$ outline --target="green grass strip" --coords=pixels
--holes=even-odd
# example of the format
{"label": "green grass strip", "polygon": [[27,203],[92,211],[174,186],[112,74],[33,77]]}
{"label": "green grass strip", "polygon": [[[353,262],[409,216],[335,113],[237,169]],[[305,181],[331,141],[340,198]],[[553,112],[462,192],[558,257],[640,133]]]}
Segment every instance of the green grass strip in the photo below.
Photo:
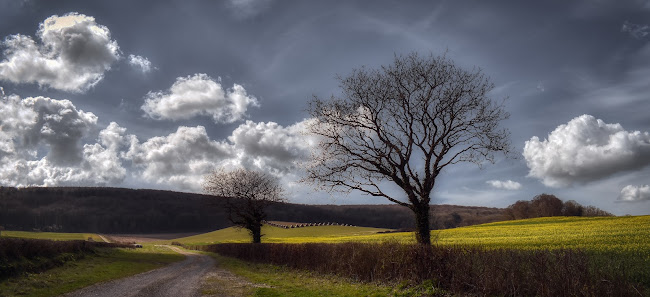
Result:
{"label": "green grass strip", "polygon": [[15,237],[20,238],[39,239],[62,240],[88,240],[90,237],[93,241],[104,242],[97,234],[91,233],[69,233],[47,232],[40,232],[18,231],[1,231],[1,235],[4,237]]}
{"label": "green grass strip", "polygon": [[97,283],[129,276],[164,266],[170,263],[182,260],[184,256],[176,253],[165,247],[147,245],[141,249],[98,249],[97,255],[87,256],[82,259],[66,263],[62,266],[40,273],[11,278],[0,283],[0,296],[30,296],[37,297],[54,296],[73,291]]}

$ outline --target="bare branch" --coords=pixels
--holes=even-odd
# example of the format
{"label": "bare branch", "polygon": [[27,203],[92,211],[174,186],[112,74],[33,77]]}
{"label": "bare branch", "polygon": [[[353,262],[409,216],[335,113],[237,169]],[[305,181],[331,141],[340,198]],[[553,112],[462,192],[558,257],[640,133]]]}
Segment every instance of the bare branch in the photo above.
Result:
{"label": "bare branch", "polygon": [[262,235],[261,230],[262,221],[266,218],[266,214],[264,210],[269,204],[286,201],[282,198],[283,190],[277,179],[265,173],[254,171],[250,171],[243,169],[237,169],[230,171],[220,169],[213,172],[205,177],[203,187],[205,192],[217,196],[221,197],[226,200],[225,208],[228,214],[228,218],[230,222],[237,226],[248,229],[253,237],[253,242],[259,242]]}
{"label": "bare branch", "polygon": [[[310,132],[320,137],[319,147],[312,156],[312,164],[307,169],[308,174],[305,180],[330,190],[357,191],[373,196],[386,198],[390,201],[413,209],[428,208],[436,178],[445,167],[462,162],[473,162],[480,166],[486,161],[493,162],[496,153],[510,153],[509,132],[498,127],[501,122],[509,117],[502,104],[496,104],[486,95],[495,87],[480,69],[465,70],[457,66],[445,56],[420,57],[416,53],[405,56],[396,56],[393,64],[376,69],[358,68],[348,76],[339,78],[342,96],[323,100],[316,97],[310,102],[309,112],[316,120],[309,127]],[[403,196],[394,197],[381,190],[380,182],[392,182],[403,190]]]}

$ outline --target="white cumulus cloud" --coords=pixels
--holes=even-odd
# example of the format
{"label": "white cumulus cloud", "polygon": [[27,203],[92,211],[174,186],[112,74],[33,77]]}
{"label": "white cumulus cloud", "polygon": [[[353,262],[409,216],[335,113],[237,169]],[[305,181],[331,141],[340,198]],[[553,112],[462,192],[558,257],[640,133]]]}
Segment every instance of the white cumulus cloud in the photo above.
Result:
{"label": "white cumulus cloud", "polygon": [[249,96],[243,86],[234,83],[232,88],[225,90],[219,82],[214,80],[205,74],[196,74],[192,76],[179,77],[167,92],[151,92],[146,95],[145,102],[141,109],[151,118],[160,120],[167,119],[173,120],[188,119],[200,115],[211,116],[215,123],[231,123],[239,120],[244,117],[249,106],[259,106],[257,99],[253,96]]}
{"label": "white cumulus cloud", "polygon": [[310,153],[310,149],[316,145],[316,140],[311,136],[305,135],[304,131],[309,120],[305,120],[289,126],[284,127],[274,122],[260,123],[248,121],[236,128],[228,139],[233,145],[240,157],[239,163],[246,167],[254,167],[275,174],[284,174],[294,170],[297,166],[297,162],[307,157]]}
{"label": "white cumulus cloud", "polygon": [[500,189],[513,190],[517,190],[521,189],[522,185],[520,183],[512,181],[512,180],[503,181],[497,180],[490,180],[486,182],[486,183],[495,188]]}
{"label": "white cumulus cloud", "polygon": [[181,126],[168,135],[153,137],[141,142],[135,135],[127,134],[127,129],[113,122],[101,130],[97,125],[98,119],[93,113],[77,109],[70,101],[53,99],[45,97],[30,97],[22,99],[18,95],[3,96],[0,105],[0,184],[15,186],[111,185],[119,185],[127,178],[156,187],[201,192],[203,176],[220,167],[242,167],[265,171],[290,181],[295,179],[298,163],[306,157],[316,142],[313,136],[305,136],[304,131],[309,119],[285,127],[273,122],[257,123],[249,121],[238,126],[228,138],[221,140],[212,140],[204,126],[189,127]]}
{"label": "white cumulus cloud", "polygon": [[5,143],[12,146],[8,153],[33,155],[39,147],[46,146],[49,150],[47,157],[53,164],[68,164],[77,162],[81,160],[82,152],[81,139],[92,129],[96,127],[97,117],[92,113],[79,110],[68,100],[58,100],[45,97],[30,97],[23,99],[14,96],[4,100],[0,110],[2,117],[0,121]]}
{"label": "white cumulus cloud", "polygon": [[110,32],[107,27],[96,23],[93,17],[75,13],[70,13],[63,16],[53,15],[42,22],[36,34],[36,40],[32,37],[18,34],[7,36],[2,44],[4,48],[4,60],[0,61],[0,80],[9,81],[15,83],[35,83],[61,90],[77,92],[82,92],[93,86],[103,78],[103,74],[111,68],[111,64],[120,59],[120,51],[117,42],[111,39]]}
{"label": "white cumulus cloud", "polygon": [[147,73],[156,68],[152,66],[151,62],[145,57],[137,55],[130,54],[128,58],[128,63],[135,68],[139,69],[142,73]]}
{"label": "white cumulus cloud", "polygon": [[639,169],[650,164],[650,134],[646,132],[634,131],[628,132],[619,124],[608,124],[590,115],[583,115],[573,119],[566,124],[559,126],[548,135],[547,139],[541,140],[535,136],[525,143],[523,154],[530,170],[529,176],[540,179],[545,185],[553,187],[569,186],[575,183],[584,183],[605,178],[619,172]]}
{"label": "white cumulus cloud", "polygon": [[180,126],[177,131],[165,136],[153,137],[142,143],[132,137],[129,150],[123,156],[132,161],[136,171],[133,175],[147,182],[185,190],[201,191],[202,181],[203,176],[220,167],[241,167],[265,171],[278,176],[283,176],[294,173],[298,162],[308,155],[309,149],[314,142],[302,136],[304,121],[290,126],[284,127],[272,122],[264,123],[256,123],[248,121],[234,130],[227,140],[219,141],[211,140],[204,126],[190,127]]}
{"label": "white cumulus cloud", "polygon": [[108,135],[110,130],[119,130],[119,126],[113,123],[99,133],[98,144],[84,144],[90,133],[97,128],[97,117],[92,113],[79,110],[68,100],[59,100],[43,97],[30,97],[22,99],[15,95],[3,98],[0,107],[0,184],[15,186],[95,185],[115,184],[122,181],[126,173],[117,154],[120,148]]}
{"label": "white cumulus cloud", "polygon": [[180,189],[200,191],[201,187],[202,177],[219,166],[224,165],[233,155],[231,146],[225,143],[211,140],[203,126],[191,127],[181,126],[174,132],[166,136],[153,137],[140,144],[136,139],[132,140],[129,150],[126,154],[126,158],[131,159],[133,163],[139,170],[138,176],[147,181]]}
{"label": "white cumulus cloud", "polygon": [[621,191],[618,197],[618,201],[626,202],[645,201],[650,201],[650,185],[637,186],[631,185],[626,185]]}

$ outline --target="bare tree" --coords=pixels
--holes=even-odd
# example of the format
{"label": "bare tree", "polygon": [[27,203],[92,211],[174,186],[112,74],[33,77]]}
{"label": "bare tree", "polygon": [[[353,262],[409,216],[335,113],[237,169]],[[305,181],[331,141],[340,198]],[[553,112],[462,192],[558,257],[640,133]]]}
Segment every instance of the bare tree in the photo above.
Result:
{"label": "bare tree", "polygon": [[582,216],[584,211],[584,207],[574,200],[571,200],[564,202],[562,213],[563,216]]}
{"label": "bare tree", "polygon": [[285,201],[282,196],[283,190],[279,184],[278,179],[268,174],[256,171],[251,171],[244,169],[237,169],[230,171],[226,171],[222,169],[208,174],[204,179],[204,183],[203,187],[205,192],[214,195],[224,198],[229,221],[237,226],[247,229],[251,235],[253,243],[260,243],[262,235],[261,232],[262,223],[266,217],[265,208],[272,203]]}
{"label": "bare tree", "polygon": [[[480,69],[464,70],[444,56],[421,57],[414,53],[406,56],[396,56],[392,64],[378,69],[356,68],[348,77],[338,77],[343,95],[325,100],[315,97],[310,103],[309,112],[316,120],[309,128],[310,132],[320,137],[319,149],[313,154],[306,179],[326,189],[348,192],[354,190],[378,197],[382,197],[412,210],[415,216],[417,230],[416,238],[419,243],[430,244],[429,206],[436,179],[446,166],[464,162],[473,162],[480,166],[486,161],[494,163],[495,152],[509,153],[510,149],[509,132],[499,127],[500,122],[510,116],[503,108],[503,101],[497,104],[488,97],[488,92],[495,87]],[[391,183],[404,190],[400,195],[392,195],[385,190],[386,183]]]}
{"label": "bare tree", "polygon": [[533,215],[536,217],[543,217],[562,216],[562,210],[564,205],[563,201],[558,198],[554,195],[546,194],[542,194],[534,197],[530,203],[531,209],[537,212]]}

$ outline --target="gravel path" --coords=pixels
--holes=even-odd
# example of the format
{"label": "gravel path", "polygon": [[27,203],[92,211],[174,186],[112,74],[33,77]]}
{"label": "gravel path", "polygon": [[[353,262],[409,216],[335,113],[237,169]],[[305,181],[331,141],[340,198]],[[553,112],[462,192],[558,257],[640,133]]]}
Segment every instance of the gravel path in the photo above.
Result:
{"label": "gravel path", "polygon": [[177,252],[186,255],[186,259],[182,261],[174,263],[168,266],[133,276],[87,287],[74,292],[69,293],[61,296],[69,297],[104,296],[108,297],[119,296],[155,296],[166,297],[201,296],[200,288],[202,280],[204,276],[215,269],[215,262],[211,257],[199,254],[183,251],[175,247],[167,246]]}

